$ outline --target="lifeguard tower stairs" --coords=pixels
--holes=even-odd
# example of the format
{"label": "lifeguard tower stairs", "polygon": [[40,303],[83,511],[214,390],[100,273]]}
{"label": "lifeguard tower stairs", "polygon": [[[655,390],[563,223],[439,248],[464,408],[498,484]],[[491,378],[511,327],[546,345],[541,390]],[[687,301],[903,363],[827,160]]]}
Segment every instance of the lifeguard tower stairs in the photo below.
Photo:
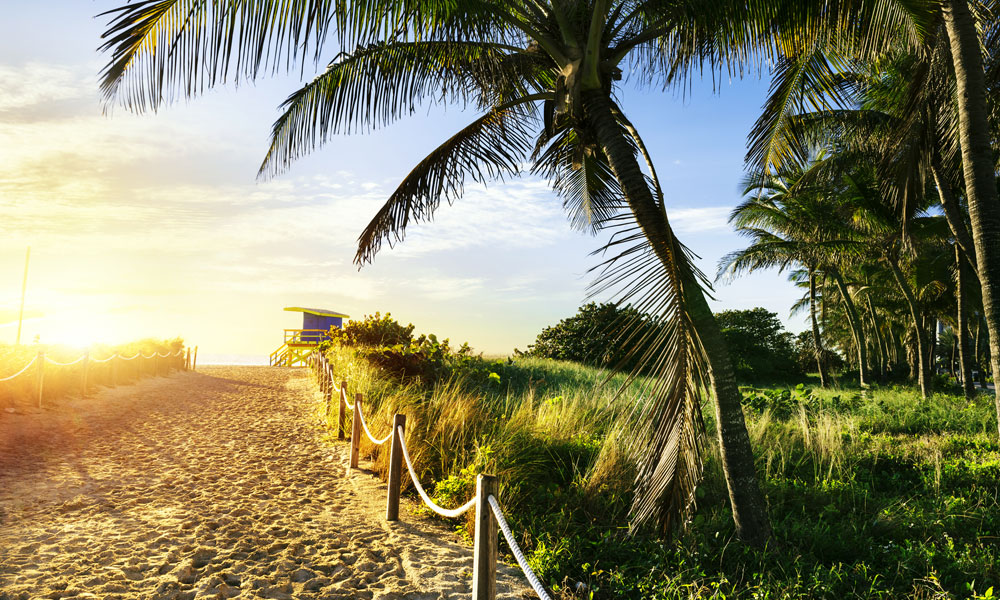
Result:
{"label": "lifeguard tower stairs", "polygon": [[269,360],[271,366],[302,367],[307,366],[307,358],[318,345],[329,338],[328,333],[332,327],[343,328],[343,319],[349,318],[349,315],[330,310],[295,307],[286,307],[284,311],[299,312],[303,313],[303,325],[301,329],[284,329],[284,343],[271,354]]}

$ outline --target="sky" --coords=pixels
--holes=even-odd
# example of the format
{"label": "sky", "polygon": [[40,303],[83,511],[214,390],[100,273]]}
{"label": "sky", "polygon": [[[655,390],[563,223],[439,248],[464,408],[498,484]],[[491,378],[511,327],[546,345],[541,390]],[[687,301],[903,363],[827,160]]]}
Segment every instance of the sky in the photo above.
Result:
{"label": "sky", "polygon": [[[316,73],[315,67],[237,87],[228,85],[143,115],[104,106],[98,91],[99,72],[109,58],[97,51],[106,19],[94,16],[117,5],[114,1],[10,2],[0,27],[0,344],[15,341],[26,247],[31,247],[22,342],[64,343],[121,342],[145,337],[182,338],[209,361],[258,362],[282,343],[282,329],[301,327],[301,315],[282,311],[285,306],[328,308],[359,318],[378,311],[493,356],[529,346],[542,328],[570,315],[586,300],[594,252],[605,240],[572,229],[559,200],[544,180],[528,176],[483,187],[469,183],[462,198],[437,210],[434,221],[410,227],[403,242],[383,251],[361,271],[352,263],[358,234],[412,166],[476,115],[456,107],[419,107],[412,116],[367,135],[340,136],[275,179],[262,182],[255,177],[282,100]],[[626,75],[619,102],[645,138],[665,190],[668,213],[677,235],[699,256],[698,266],[714,277],[719,257],[746,244],[725,222],[739,200],[746,137],[764,101],[768,83],[754,77],[728,81],[696,80],[684,94],[636,85]],[[781,273],[765,272],[715,284],[713,311],[763,306],[777,314],[794,333],[806,328],[802,317],[788,314],[799,293]]]}

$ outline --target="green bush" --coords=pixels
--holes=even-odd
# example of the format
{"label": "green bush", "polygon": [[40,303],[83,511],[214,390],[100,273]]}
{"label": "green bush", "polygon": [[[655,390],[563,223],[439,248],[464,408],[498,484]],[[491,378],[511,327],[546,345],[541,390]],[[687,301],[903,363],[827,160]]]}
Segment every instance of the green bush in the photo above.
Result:
{"label": "green bush", "polygon": [[[642,377],[623,395],[614,394],[623,376],[603,388],[596,386],[606,373],[578,363],[528,357],[493,362],[460,350],[441,352],[441,343],[426,359],[442,367],[437,384],[428,386],[419,376],[400,382],[358,355],[358,349],[339,345],[328,353],[336,369],[365,397],[374,432],[387,432],[393,414],[407,414],[407,444],[422,483],[440,504],[452,508],[472,497],[478,472],[497,474],[501,504],[532,566],[556,597],[605,599],[744,598],[975,598],[1000,585],[1000,551],[995,538],[1000,528],[1000,456],[993,399],[983,394],[971,403],[960,396],[938,394],[924,400],[912,387],[874,387],[864,390],[792,386],[774,389],[743,388],[748,430],[775,534],[774,543],[762,553],[737,543],[717,446],[709,441],[704,450],[705,478],[697,490],[698,510],[680,537],[665,540],[646,530],[629,531],[627,517],[636,470],[628,452],[632,442],[634,401],[642,388]],[[362,444],[377,474],[388,469],[387,451]],[[711,441],[715,428],[713,411],[706,405],[704,414]],[[450,524],[468,535],[468,521]]]}
{"label": "green bush", "polygon": [[404,326],[391,317],[390,312],[383,316],[378,311],[373,315],[366,315],[362,321],[349,321],[342,329],[331,328],[329,335],[332,339],[348,346],[385,346],[408,345],[413,339],[414,326],[410,324]]}
{"label": "green bush", "polygon": [[776,314],[759,307],[747,310],[731,310],[723,311],[715,315],[718,324],[726,340],[728,348],[738,379],[742,381],[761,381],[788,380],[800,377],[803,373],[799,366],[796,353],[792,344],[793,335],[786,332]]}
{"label": "green bush", "polygon": [[623,307],[610,303],[599,304],[592,302],[581,307],[575,316],[561,320],[558,324],[544,328],[524,354],[535,357],[574,361],[597,367],[619,367],[625,370],[632,370],[638,363],[641,356],[652,344],[648,335],[654,333],[657,326],[653,318],[627,306]]}

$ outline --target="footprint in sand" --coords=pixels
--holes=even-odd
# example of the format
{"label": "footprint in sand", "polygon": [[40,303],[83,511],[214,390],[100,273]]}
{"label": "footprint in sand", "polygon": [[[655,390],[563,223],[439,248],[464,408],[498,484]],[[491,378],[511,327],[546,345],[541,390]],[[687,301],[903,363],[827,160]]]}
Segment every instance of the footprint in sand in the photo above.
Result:
{"label": "footprint in sand", "polygon": [[[404,510],[406,529],[384,523],[385,486],[370,474],[344,472],[346,443],[336,441],[313,419],[322,398],[304,370],[257,367],[214,367],[143,380],[135,385],[103,390],[83,400],[69,399],[45,414],[0,414],[0,494],[0,600],[73,597],[124,600],[192,600],[214,598],[425,600],[469,596],[472,552],[441,524],[413,517],[413,509]],[[520,599],[523,586],[517,573],[501,566],[498,598]]]}

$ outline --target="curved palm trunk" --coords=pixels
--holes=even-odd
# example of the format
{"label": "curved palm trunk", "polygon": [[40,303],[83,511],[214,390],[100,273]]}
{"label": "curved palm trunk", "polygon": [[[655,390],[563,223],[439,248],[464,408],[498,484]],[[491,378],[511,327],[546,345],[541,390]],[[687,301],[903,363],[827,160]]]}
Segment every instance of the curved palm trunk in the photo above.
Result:
{"label": "curved palm trunk", "polygon": [[927,372],[932,376],[937,373],[936,364],[936,353],[939,345],[938,326],[938,320],[935,315],[934,317],[925,317],[928,329],[927,335],[928,345],[928,351],[926,354],[926,362]]}
{"label": "curved palm trunk", "polygon": [[938,152],[934,152],[931,165],[931,170],[938,192],[945,219],[955,239],[958,246],[962,251],[963,256],[975,270],[977,266],[974,243],[967,229],[958,201],[953,192],[951,186],[943,176]]}
{"label": "curved palm trunk", "polygon": [[[693,278],[684,282],[684,300],[707,356],[709,367],[709,378],[716,400],[716,415],[723,470],[727,484],[737,533],[743,541],[761,547],[772,534],[765,501],[757,481],[753,455],[741,405],[741,397],[723,337],[700,287]],[[597,137],[597,142],[606,154],[610,166],[624,193],[635,218],[646,237],[651,240],[672,238],[666,219],[650,190],[631,146],[625,138],[613,112],[613,105],[603,92],[584,92],[583,98],[586,121]],[[663,263],[673,269],[672,249],[653,243],[652,248]]]}
{"label": "curved palm trunk", "polygon": [[810,268],[809,273],[810,309],[810,318],[815,351],[821,386],[824,388],[828,387],[828,379],[823,350],[822,341],[816,315],[816,289],[815,272]]}
{"label": "curved palm trunk", "polygon": [[[982,354],[978,362],[979,367],[978,374],[979,383],[981,388],[987,389],[987,367],[990,360],[988,339],[983,344],[981,339],[983,334],[983,329],[985,326],[984,320],[981,316],[977,322],[977,339],[976,337],[977,352]],[[986,337],[988,338],[989,334],[987,330]]]}
{"label": "curved palm trunk", "polygon": [[972,378],[972,368],[973,358],[971,353],[966,295],[964,291],[968,278],[968,272],[965,259],[961,246],[955,245],[956,259],[956,283],[957,325],[956,332],[963,392],[967,400],[972,400],[976,393]]}
{"label": "curved palm trunk", "polygon": [[858,353],[859,383],[862,387],[867,386],[866,377],[868,369],[868,361],[866,343],[861,325],[861,321],[858,312],[843,278],[838,269],[833,269],[832,272],[835,282],[841,294],[846,311],[849,324]]}
{"label": "curved palm trunk", "polygon": [[925,329],[925,320],[911,288],[894,260],[889,257],[886,261],[907,303],[913,321],[916,339],[916,357],[918,384],[923,398],[927,398],[931,390],[930,365],[928,361],[928,344]]}
{"label": "curved palm trunk", "polygon": [[888,368],[888,352],[882,332],[879,326],[878,318],[869,294],[866,294],[866,304],[871,322],[875,345],[878,351],[879,367],[879,379],[884,382]]}
{"label": "curved palm trunk", "polygon": [[[946,30],[950,43],[957,88],[959,128],[965,183],[979,278],[982,288],[984,314],[989,335],[993,375],[1000,373],[1000,201],[997,194],[995,165],[988,122],[987,89],[978,33],[967,0],[946,0],[942,6]],[[998,434],[1000,434],[1000,384],[995,389],[995,406],[998,416]]]}

